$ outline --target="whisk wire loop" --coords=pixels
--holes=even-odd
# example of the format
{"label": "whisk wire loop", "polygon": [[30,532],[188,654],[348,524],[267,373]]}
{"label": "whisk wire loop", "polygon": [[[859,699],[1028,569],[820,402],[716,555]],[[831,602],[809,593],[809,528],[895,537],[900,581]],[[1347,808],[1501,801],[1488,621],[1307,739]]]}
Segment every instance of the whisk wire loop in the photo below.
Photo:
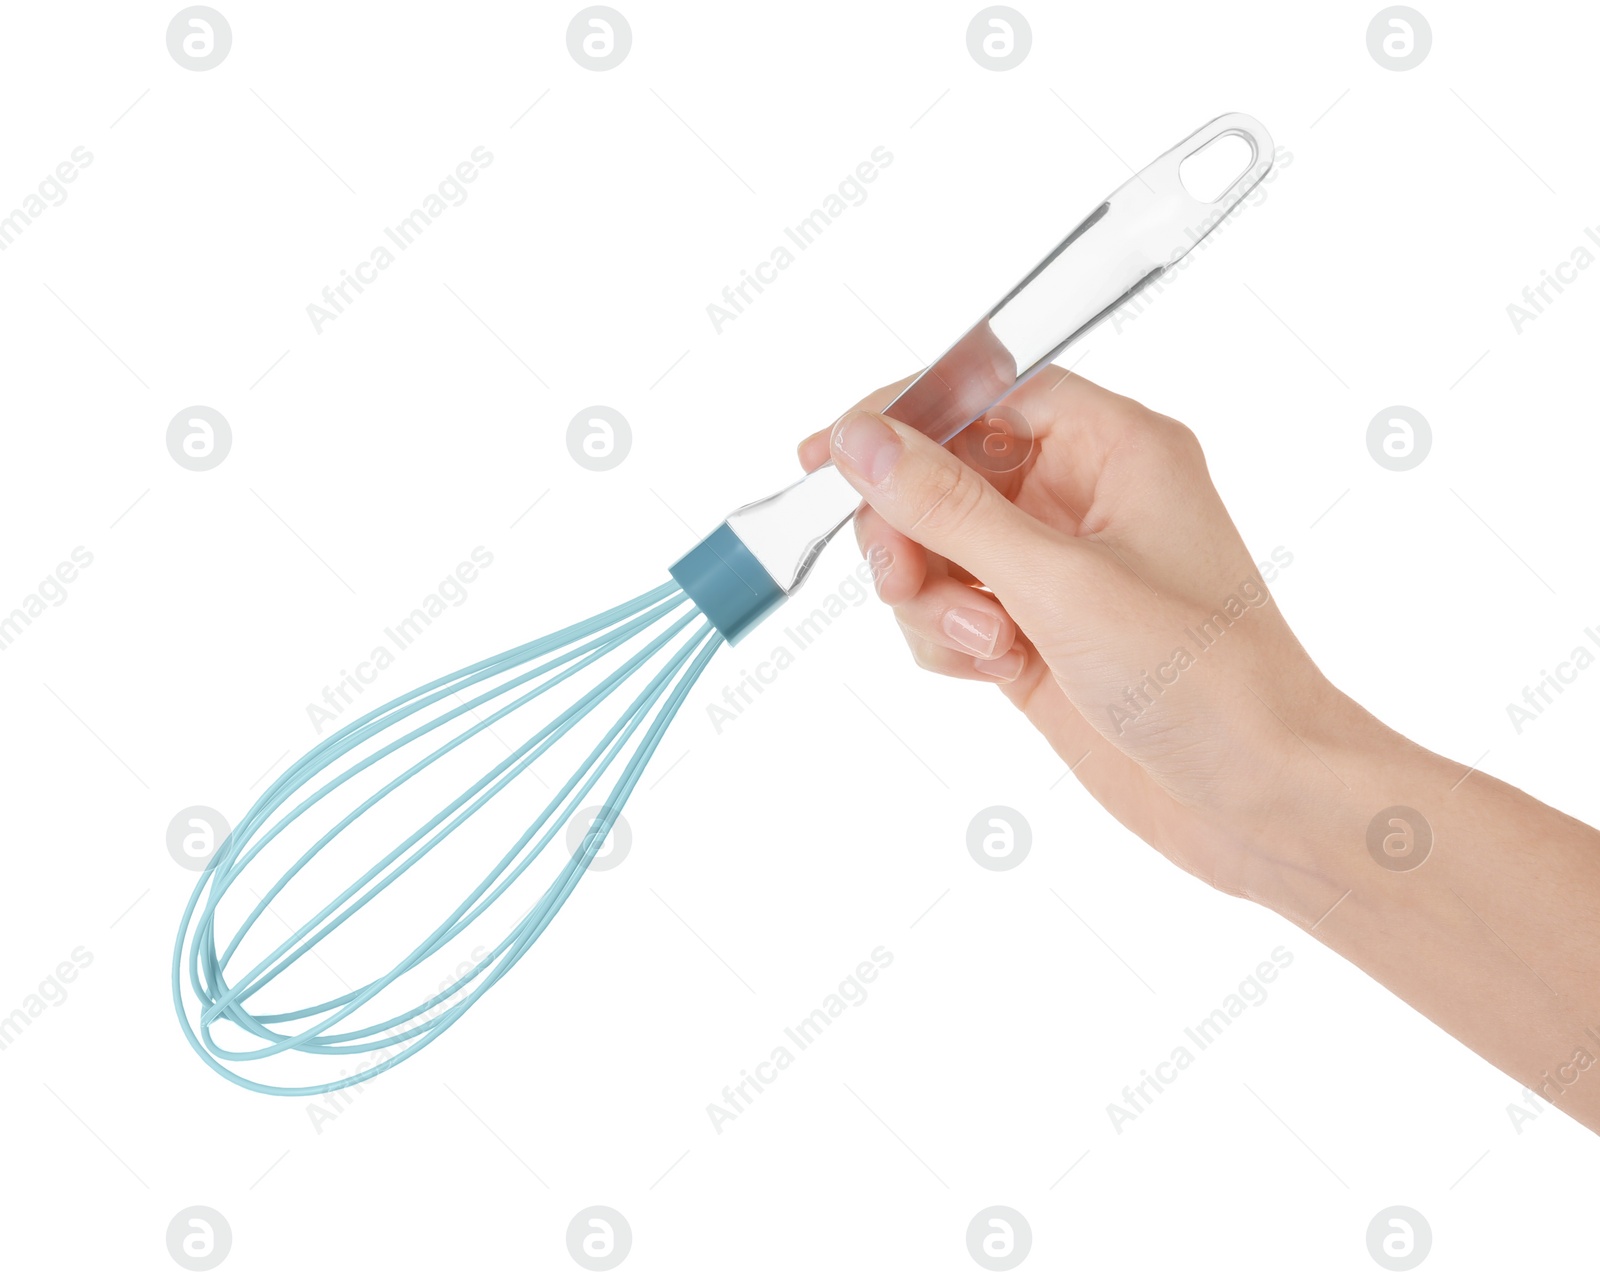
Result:
{"label": "whisk wire loop", "polygon": [[[457,1021],[522,958],[547,928],[600,850],[667,728],[724,637],[673,582],[577,624],[470,665],[402,695],[345,725],[286,769],[224,840],[196,883],[182,918],[172,961],[172,992],[184,1034],[203,1060],[226,1079],[268,1095],[307,1096],[358,1086],[418,1052]],[[425,938],[379,975],[335,997],[287,1011],[259,1011],[252,1007],[279,978],[411,870],[664,652],[668,655],[518,838]],[[300,874],[341,835],[352,838],[354,824],[447,756],[539,698],[609,658],[615,662],[600,679],[355,878],[245,972],[231,981],[224,973],[243,942]],[[466,931],[510,891],[613,770],[616,775],[593,821],[531,908],[470,968],[409,1009],[350,1030],[348,1019]],[[358,802],[277,875],[219,950],[217,910],[275,839],[345,785],[442,729],[452,735]],[[223,1064],[255,1061],[292,1051],[315,1055],[367,1054],[372,1062],[337,1079],[296,1086],[252,1079]],[[254,1043],[248,1048],[223,1047],[212,1035],[217,1023],[230,1024]],[[192,1016],[184,1003],[184,973],[200,1014]],[[463,715],[474,721],[455,732]]]}

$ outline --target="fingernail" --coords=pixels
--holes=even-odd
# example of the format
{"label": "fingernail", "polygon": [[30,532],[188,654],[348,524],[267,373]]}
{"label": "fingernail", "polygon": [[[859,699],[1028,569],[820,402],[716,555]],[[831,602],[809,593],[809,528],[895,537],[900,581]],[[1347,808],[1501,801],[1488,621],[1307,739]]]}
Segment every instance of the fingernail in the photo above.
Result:
{"label": "fingernail", "polygon": [[982,610],[959,608],[951,608],[943,616],[942,627],[946,635],[964,650],[978,657],[987,659],[993,657],[999,631],[999,620],[992,614]]}
{"label": "fingernail", "polygon": [[888,476],[901,450],[901,440],[879,417],[861,410],[852,410],[837,423],[832,434],[832,446],[866,482],[872,485],[881,484]]}
{"label": "fingernail", "polygon": [[1025,663],[1024,655],[1019,651],[1014,649],[999,657],[977,659],[974,663],[974,669],[981,673],[995,677],[1004,682],[1012,682],[1019,676]]}

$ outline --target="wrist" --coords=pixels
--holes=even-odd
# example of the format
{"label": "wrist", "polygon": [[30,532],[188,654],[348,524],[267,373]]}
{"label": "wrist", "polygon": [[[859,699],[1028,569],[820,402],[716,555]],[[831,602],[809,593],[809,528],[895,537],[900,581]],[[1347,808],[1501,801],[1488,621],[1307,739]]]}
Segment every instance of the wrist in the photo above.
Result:
{"label": "wrist", "polygon": [[1418,746],[1340,695],[1344,705],[1313,728],[1295,733],[1285,745],[1281,768],[1264,780],[1263,817],[1245,837],[1247,865],[1241,877],[1245,895],[1309,931],[1355,886],[1375,873],[1401,873],[1430,854],[1435,831],[1427,815],[1448,802],[1467,769]]}

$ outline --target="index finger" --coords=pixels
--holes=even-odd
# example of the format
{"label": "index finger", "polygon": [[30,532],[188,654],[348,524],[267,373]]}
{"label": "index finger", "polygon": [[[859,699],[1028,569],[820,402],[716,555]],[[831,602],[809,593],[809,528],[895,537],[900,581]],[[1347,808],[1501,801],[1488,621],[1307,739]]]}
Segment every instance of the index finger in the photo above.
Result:
{"label": "index finger", "polygon": [[[803,469],[808,473],[815,470],[830,459],[828,440],[834,422],[804,438],[796,449]],[[921,374],[921,370],[896,382],[877,389],[861,399],[846,412],[862,409],[878,412],[890,403],[913,381]]]}
{"label": "index finger", "polygon": [[[943,443],[955,438],[976,417],[1012,390],[1020,373],[1014,356],[986,320],[974,326],[925,371],[873,393],[854,407],[880,413],[909,388],[890,416]],[[802,442],[799,453],[808,472],[821,464],[823,456],[815,434]]]}

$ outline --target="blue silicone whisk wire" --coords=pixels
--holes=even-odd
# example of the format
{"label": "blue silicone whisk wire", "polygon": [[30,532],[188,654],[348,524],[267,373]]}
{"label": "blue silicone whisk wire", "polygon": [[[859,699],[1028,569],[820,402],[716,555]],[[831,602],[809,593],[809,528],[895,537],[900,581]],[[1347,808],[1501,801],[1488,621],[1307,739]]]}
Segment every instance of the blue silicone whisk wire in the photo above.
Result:
{"label": "blue silicone whisk wire", "polygon": [[[310,1096],[355,1087],[409,1058],[454,1024],[528,952],[570,895],[605,840],[669,724],[724,637],[673,582],[582,622],[443,676],[373,710],[336,732],[286,769],[223,842],[195,885],[183,915],[172,961],[172,995],[185,1036],[217,1074],[253,1091],[278,1096]],[[382,974],[334,999],[288,1010],[259,1010],[271,983],[420,862],[619,689],[643,671],[649,676],[580,764],[504,854],[420,942]],[[296,876],[366,813],[454,750],[589,668],[603,668],[609,658],[617,663],[584,692],[373,864],[244,973],[226,972],[246,937]],[[351,1017],[455,939],[514,887],[631,745],[599,810],[569,859],[530,908],[470,970],[406,1011],[351,1029]],[[356,804],[277,876],[226,941],[219,940],[217,910],[241,876],[295,820],[390,756],[464,716],[472,722]],[[317,1055],[368,1055],[374,1062],[350,1074],[312,1084],[286,1085],[252,1079],[224,1064],[256,1061],[292,1051]],[[223,1047],[212,1034],[219,1022],[233,1027],[230,1038],[249,1037],[252,1047]],[[185,974],[199,1017],[184,1008]],[[398,728],[398,735],[362,755],[363,748]],[[664,664],[651,675],[645,669],[665,653]],[[425,714],[448,698],[450,706]]]}

